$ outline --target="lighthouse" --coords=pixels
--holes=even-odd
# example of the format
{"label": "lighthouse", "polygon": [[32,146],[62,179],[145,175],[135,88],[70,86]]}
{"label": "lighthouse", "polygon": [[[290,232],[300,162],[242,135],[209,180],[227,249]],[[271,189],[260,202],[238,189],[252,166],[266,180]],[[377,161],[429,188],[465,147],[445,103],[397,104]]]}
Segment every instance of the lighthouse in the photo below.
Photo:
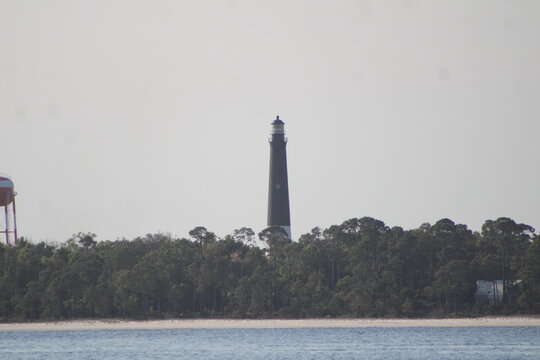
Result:
{"label": "lighthouse", "polygon": [[270,146],[269,188],[267,226],[280,226],[286,232],[289,239],[292,239],[291,235],[290,220],[289,197],[287,166],[286,149],[287,139],[285,135],[284,122],[277,116],[275,120],[271,123],[271,132],[269,140]]}

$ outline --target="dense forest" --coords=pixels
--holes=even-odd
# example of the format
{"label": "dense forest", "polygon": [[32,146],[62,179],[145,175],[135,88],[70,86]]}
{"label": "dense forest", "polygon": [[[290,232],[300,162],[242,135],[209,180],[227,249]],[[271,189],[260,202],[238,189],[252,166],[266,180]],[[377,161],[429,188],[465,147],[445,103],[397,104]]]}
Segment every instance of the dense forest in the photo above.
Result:
{"label": "dense forest", "polygon": [[[189,232],[190,239],[174,238],[166,234],[149,235],[131,240],[96,241],[94,234],[80,232],[63,244],[34,243],[21,239],[16,246],[0,245],[0,321],[87,318],[125,318],[216,317],[239,318],[370,317],[417,317],[474,316],[493,314],[540,314],[540,238],[530,226],[505,218],[485,221],[480,233],[446,219],[411,230],[386,226],[382,221],[366,217],[351,219],[325,229],[315,228],[292,243],[279,227],[270,227],[255,235],[251,229],[242,228],[222,238],[200,226]],[[506,283],[502,304],[498,306],[475,302],[476,280],[502,280]],[[516,279],[522,280],[520,288],[508,286]]]}

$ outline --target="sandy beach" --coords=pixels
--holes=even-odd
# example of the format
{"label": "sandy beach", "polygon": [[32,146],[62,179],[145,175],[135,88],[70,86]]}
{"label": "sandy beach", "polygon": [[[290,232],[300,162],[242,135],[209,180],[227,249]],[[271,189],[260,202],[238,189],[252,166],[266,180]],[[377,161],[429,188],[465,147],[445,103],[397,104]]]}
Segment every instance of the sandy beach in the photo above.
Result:
{"label": "sandy beach", "polygon": [[481,318],[439,319],[285,319],[281,320],[273,319],[244,319],[180,319],[137,321],[111,319],[95,320],[82,320],[51,322],[21,323],[0,323],[0,331],[57,330],[89,330],[112,329],[178,329],[243,328],[297,328],[320,327],[463,327],[486,326],[540,326],[540,317],[485,317]]}

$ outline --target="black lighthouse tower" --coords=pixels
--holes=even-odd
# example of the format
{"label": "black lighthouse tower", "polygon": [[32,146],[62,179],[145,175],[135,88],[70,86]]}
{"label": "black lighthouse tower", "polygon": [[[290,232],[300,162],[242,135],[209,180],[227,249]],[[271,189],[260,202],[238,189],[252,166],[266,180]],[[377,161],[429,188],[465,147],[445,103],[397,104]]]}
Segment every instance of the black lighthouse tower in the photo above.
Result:
{"label": "black lighthouse tower", "polygon": [[269,139],[270,147],[270,165],[269,186],[268,213],[267,226],[279,226],[283,228],[291,240],[289,197],[287,169],[286,149],[287,139],[285,135],[284,122],[277,116],[275,120],[271,123],[272,127],[271,134]]}

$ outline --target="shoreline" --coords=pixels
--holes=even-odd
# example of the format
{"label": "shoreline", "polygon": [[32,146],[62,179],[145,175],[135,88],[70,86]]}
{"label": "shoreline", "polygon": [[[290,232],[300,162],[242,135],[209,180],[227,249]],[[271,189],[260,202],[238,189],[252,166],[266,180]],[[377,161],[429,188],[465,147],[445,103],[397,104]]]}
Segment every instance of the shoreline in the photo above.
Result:
{"label": "shoreline", "polygon": [[468,318],[432,319],[328,319],[180,319],[158,320],[131,320],[109,319],[60,321],[55,322],[15,323],[0,323],[0,331],[41,331],[88,330],[118,330],[141,329],[236,329],[247,328],[251,329],[258,328],[333,328],[342,327],[356,328],[379,327],[485,327],[540,326],[540,317],[530,316],[523,317],[490,317]]}

